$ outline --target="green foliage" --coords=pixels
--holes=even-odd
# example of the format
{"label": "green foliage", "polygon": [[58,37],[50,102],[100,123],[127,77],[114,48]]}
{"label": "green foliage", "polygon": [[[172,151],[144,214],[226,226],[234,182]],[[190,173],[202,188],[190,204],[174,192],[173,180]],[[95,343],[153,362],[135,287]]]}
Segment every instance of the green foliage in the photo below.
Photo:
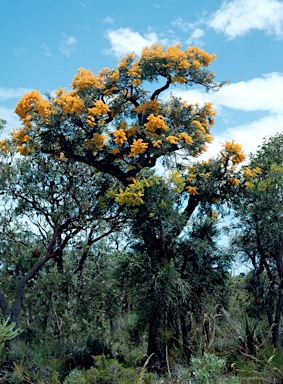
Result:
{"label": "green foliage", "polygon": [[[28,345],[18,339],[17,341],[13,342],[9,351],[9,361],[13,362],[12,367],[7,367],[3,373],[5,374],[3,383],[20,384],[28,383],[43,384],[59,384],[59,373],[61,362],[59,356],[51,353],[42,346],[38,345]],[[0,383],[2,382],[0,378]]]}
{"label": "green foliage", "polygon": [[64,381],[64,384],[132,384],[149,384],[153,383],[153,375],[146,373],[144,373],[141,381],[139,375],[134,369],[129,368],[125,368],[115,359],[109,359],[104,355],[99,356],[93,356],[93,365],[90,369],[82,371],[76,370],[72,371]]}
{"label": "green foliage", "polygon": [[[190,380],[191,383],[202,384],[223,384],[227,381],[221,377],[225,369],[226,359],[218,357],[216,355],[208,353],[204,353],[203,357],[192,357],[191,362],[190,369],[194,378],[194,379]],[[235,378],[233,378],[233,383],[241,383]],[[231,382],[231,377],[229,377],[229,382]]]}
{"label": "green foliage", "polygon": [[[264,142],[263,146],[250,158],[249,169],[244,167],[244,172],[250,180],[245,183],[249,188],[242,189],[238,195],[234,196],[233,200],[236,216],[239,220],[235,227],[234,237],[232,242],[233,252],[240,254],[243,260],[249,260],[253,268],[253,272],[250,276],[249,292],[254,295],[254,299],[258,306],[250,306],[249,313],[256,317],[261,317],[263,312],[267,313],[269,324],[271,328],[274,346],[281,347],[280,323],[283,306],[283,268],[282,261],[283,253],[282,249],[283,235],[283,198],[282,194],[283,182],[282,174],[283,160],[283,134],[278,134]],[[260,167],[260,171],[252,172],[256,167]]]}
{"label": "green foliage", "polygon": [[10,340],[16,337],[22,332],[21,329],[15,329],[16,325],[17,324],[13,323],[9,324],[9,319],[5,319],[7,320],[3,320],[1,324],[0,322],[0,347],[3,347],[4,343],[8,340]]}
{"label": "green foliage", "polygon": [[283,372],[282,368],[283,364],[283,356],[282,351],[273,348],[269,345],[267,345],[258,350],[257,357],[246,354],[242,356],[243,357],[238,356],[235,364],[235,367],[237,370],[244,383],[252,384],[253,383],[282,383],[283,377]]}
{"label": "green foliage", "polygon": [[0,363],[2,362],[5,357],[5,344],[6,342],[15,338],[23,331],[19,328],[15,328],[17,324],[13,323],[9,324],[9,318],[5,319],[7,320],[2,320],[2,322],[0,322]]}

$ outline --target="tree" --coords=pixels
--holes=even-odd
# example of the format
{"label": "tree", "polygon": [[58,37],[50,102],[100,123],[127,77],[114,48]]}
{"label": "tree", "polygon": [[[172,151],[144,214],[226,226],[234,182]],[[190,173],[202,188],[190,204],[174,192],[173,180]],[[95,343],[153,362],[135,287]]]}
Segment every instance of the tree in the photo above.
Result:
{"label": "tree", "polygon": [[[79,273],[82,269],[92,244],[116,230],[123,218],[119,213],[120,207],[105,199],[104,192],[109,188],[110,178],[105,175],[95,173],[92,169],[81,164],[66,162],[59,163],[45,155],[39,155],[26,158],[9,158],[6,165],[3,161],[0,176],[1,188],[4,204],[1,214],[2,240],[0,250],[2,256],[1,263],[0,307],[4,316],[9,316],[11,322],[17,323],[22,306],[26,285],[35,277],[48,261],[53,260],[58,267],[58,273],[64,273],[64,252],[67,247],[80,247],[83,251],[73,267],[74,273]],[[11,306],[6,294],[8,277],[13,278],[8,290],[9,296],[14,292],[11,298]],[[68,287],[65,285],[65,293],[68,294]]]}
{"label": "tree", "polygon": [[234,200],[234,207],[239,223],[232,243],[235,249],[244,259],[248,259],[252,263],[254,275],[253,279],[255,294],[255,301],[266,311],[272,335],[274,347],[282,347],[280,332],[281,315],[283,307],[283,207],[283,134],[278,134],[265,141],[255,154],[251,156],[248,167],[242,168],[246,179],[245,183],[247,188],[243,188]]}
{"label": "tree", "polygon": [[[48,154],[60,161],[82,162],[102,173],[112,176],[120,183],[105,194],[116,199],[116,203],[126,206],[130,217],[135,216],[139,221],[139,215],[143,215],[143,206],[147,211],[146,197],[155,190],[166,189],[166,183],[178,196],[178,221],[171,234],[165,213],[156,220],[152,219],[154,244],[149,254],[157,254],[159,263],[158,274],[161,268],[169,271],[175,257],[169,246],[172,236],[178,237],[186,226],[191,216],[198,208],[212,219],[217,215],[214,208],[227,198],[240,182],[236,177],[236,167],[245,157],[240,146],[233,141],[223,144],[223,149],[217,158],[207,161],[191,163],[191,159],[195,159],[206,150],[206,145],[212,141],[210,130],[214,123],[215,112],[209,102],[202,106],[189,104],[176,97],[167,95],[168,88],[177,84],[186,86],[201,85],[208,91],[218,90],[224,83],[220,84],[214,81],[214,74],[206,69],[215,57],[196,47],[190,47],[184,50],[178,45],[164,49],[161,45],[155,44],[153,46],[144,48],[140,57],[130,54],[122,58],[115,70],[104,69],[96,76],[89,70],[81,68],[73,80],[71,92],[60,89],[52,96],[43,97],[36,91],[28,92],[18,103],[15,109],[23,124],[23,129],[13,131],[10,145],[23,155],[38,153]],[[148,352],[153,350],[157,358],[164,364],[165,344],[157,345],[158,338],[156,325],[149,324],[149,343]],[[171,169],[170,175],[166,182],[161,182],[159,177],[147,171],[154,168],[159,159],[166,169]],[[9,142],[1,141],[3,151],[9,152]],[[173,200],[170,209],[177,212]],[[151,323],[152,316],[147,320]]]}

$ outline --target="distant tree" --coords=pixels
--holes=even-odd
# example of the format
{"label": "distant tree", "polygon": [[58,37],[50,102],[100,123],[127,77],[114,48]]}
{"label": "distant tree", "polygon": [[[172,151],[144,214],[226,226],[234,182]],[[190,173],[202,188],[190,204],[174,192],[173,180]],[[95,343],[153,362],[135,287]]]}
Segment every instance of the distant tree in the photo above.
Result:
{"label": "distant tree", "polygon": [[282,348],[280,325],[283,306],[283,134],[278,134],[267,140],[250,159],[248,167],[242,168],[246,179],[245,183],[247,188],[243,188],[234,198],[233,202],[236,215],[239,221],[233,242],[234,251],[239,252],[242,257],[250,261],[254,270],[253,282],[255,299],[258,305],[266,311],[272,335],[274,346]]}
{"label": "distant tree", "polygon": [[[214,219],[218,215],[213,209],[231,195],[241,182],[236,176],[236,166],[245,159],[241,146],[232,141],[224,143],[222,151],[217,158],[207,161],[191,163],[191,159],[195,159],[206,150],[207,146],[212,140],[209,129],[213,126],[215,113],[210,102],[202,106],[191,104],[166,93],[169,88],[178,84],[186,86],[201,85],[208,91],[218,90],[222,85],[214,81],[214,74],[206,69],[215,57],[196,47],[190,47],[184,50],[178,45],[164,49],[161,45],[155,44],[153,46],[144,48],[140,57],[130,54],[122,58],[115,69],[104,69],[96,76],[89,70],[81,68],[73,80],[71,92],[60,88],[53,96],[42,97],[37,91],[28,92],[18,103],[15,109],[23,124],[23,129],[13,131],[11,143],[20,154],[41,153],[50,154],[59,161],[72,161],[86,164],[105,175],[112,175],[118,182],[106,195],[115,199],[116,203],[126,207],[129,216],[138,221],[144,210],[155,215],[146,204],[147,194],[158,193],[159,202],[167,182],[182,203],[178,205],[178,217],[170,231],[170,218],[166,214],[166,208],[163,203],[157,208],[165,211],[152,219],[152,228],[148,228],[149,241],[147,245],[146,231],[142,234],[145,246],[154,245],[149,254],[156,255],[159,267],[152,279],[153,284],[156,276],[160,276],[160,268],[169,271],[174,262],[174,254],[170,249],[170,239],[174,236],[178,238],[196,209]],[[164,364],[165,343],[158,344],[157,326],[149,324],[148,352],[154,351],[157,360]],[[161,183],[159,177],[147,171],[156,167],[158,159],[170,173],[169,180]],[[3,151],[9,152],[9,143],[5,139],[1,143]],[[170,208],[175,217],[177,212],[173,198]],[[155,289],[148,299],[156,302]],[[147,319],[151,323],[152,315]],[[168,193],[164,191],[167,200]]]}

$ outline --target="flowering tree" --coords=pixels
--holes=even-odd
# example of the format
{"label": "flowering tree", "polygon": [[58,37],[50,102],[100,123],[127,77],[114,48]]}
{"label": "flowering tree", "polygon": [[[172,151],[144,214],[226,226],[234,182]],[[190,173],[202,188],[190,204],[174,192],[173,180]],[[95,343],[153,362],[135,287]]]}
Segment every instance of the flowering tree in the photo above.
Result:
{"label": "flowering tree", "polygon": [[[182,51],[179,45],[164,50],[162,46],[156,44],[149,48],[144,48],[140,57],[130,54],[122,58],[116,68],[112,70],[105,68],[95,75],[89,70],[80,69],[73,80],[71,92],[60,88],[53,97],[44,98],[35,90],[26,94],[17,104],[16,111],[23,124],[23,128],[12,132],[12,139],[20,153],[25,155],[32,151],[39,151],[50,154],[63,162],[66,158],[83,162],[115,177],[122,183],[123,187],[120,191],[116,191],[117,202],[137,205],[142,203],[142,196],[145,185],[141,171],[145,168],[153,168],[160,157],[171,167],[181,163],[182,158],[196,157],[206,151],[206,145],[212,141],[210,130],[216,114],[211,103],[206,103],[202,106],[190,104],[170,95],[166,100],[161,99],[162,94],[172,85],[180,84],[186,86],[199,84],[209,91],[218,89],[222,85],[214,81],[214,74],[206,69],[216,57],[194,46]],[[240,146],[228,142],[224,147],[223,159],[231,159],[234,164],[244,159]],[[190,195],[197,195],[198,191],[192,171],[188,169],[188,177],[184,178],[182,189],[186,189]],[[2,149],[7,150],[6,143],[2,140]],[[153,84],[164,84],[152,90]],[[206,178],[210,171],[207,167]],[[230,178],[231,184],[236,183]]]}
{"label": "flowering tree", "polygon": [[[174,254],[168,245],[172,240],[172,234],[177,238],[198,206],[214,221],[218,215],[212,208],[229,197],[242,181],[237,175],[236,166],[245,159],[241,146],[233,141],[224,143],[222,150],[216,159],[191,163],[191,160],[204,153],[212,138],[210,130],[214,123],[215,112],[210,102],[203,105],[191,104],[167,93],[169,87],[178,85],[187,87],[195,84],[202,86],[208,91],[218,90],[224,83],[217,83],[212,72],[206,69],[216,57],[196,47],[190,47],[184,50],[178,45],[164,49],[161,45],[156,44],[143,49],[140,57],[130,54],[122,58],[115,69],[104,68],[96,75],[89,70],[80,69],[73,79],[71,91],[61,89],[45,98],[35,90],[26,94],[17,104],[16,111],[23,124],[22,130],[13,130],[11,142],[1,140],[2,151],[10,151],[11,144],[22,155],[37,152],[49,154],[59,161],[67,161],[81,162],[93,167],[99,172],[113,176],[118,183],[106,191],[106,196],[116,199],[116,203],[132,208],[128,211],[134,213],[137,219],[144,212],[144,208],[153,190],[160,191],[159,185],[165,185],[154,173],[148,171],[156,166],[157,160],[161,160],[164,167],[171,170],[166,182],[170,191],[183,201],[179,206],[179,217],[172,233],[172,224],[166,225],[167,215],[149,212],[155,231],[153,245],[158,252],[158,263],[162,268],[172,261]],[[159,346],[157,340],[158,316],[150,314],[149,318],[155,317],[154,326],[150,327],[148,353],[154,353],[159,359],[164,361],[164,345]],[[159,199],[157,210],[169,204]],[[156,294],[155,286],[150,286],[150,298]],[[165,320],[170,323],[170,314]],[[172,198],[170,204],[175,204]]]}

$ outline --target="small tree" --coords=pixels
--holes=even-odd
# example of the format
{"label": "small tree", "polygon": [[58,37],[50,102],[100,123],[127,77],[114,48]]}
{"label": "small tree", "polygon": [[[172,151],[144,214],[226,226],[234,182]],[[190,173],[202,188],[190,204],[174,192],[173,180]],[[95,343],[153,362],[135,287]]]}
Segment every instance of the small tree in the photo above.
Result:
{"label": "small tree", "polygon": [[250,159],[249,166],[242,169],[246,179],[245,184],[247,188],[243,188],[239,194],[233,198],[234,208],[239,221],[233,243],[235,250],[239,252],[244,259],[248,259],[252,264],[254,271],[253,280],[257,303],[266,311],[275,347],[282,347],[280,332],[280,325],[283,306],[283,196],[283,134],[278,134],[266,141]]}
{"label": "small tree", "polygon": [[[104,175],[97,174],[90,168],[82,164],[75,164],[67,161],[60,163],[45,155],[41,154],[27,158],[13,158],[4,165],[4,157],[0,174],[1,190],[5,204],[1,213],[2,241],[0,246],[1,260],[0,307],[4,316],[9,316],[11,322],[17,323],[24,297],[24,293],[27,283],[34,279],[47,262],[53,260],[58,267],[58,273],[64,273],[64,252],[71,241],[73,247],[80,244],[83,251],[73,267],[75,273],[80,272],[88,255],[88,250],[93,243],[108,235],[118,228],[123,218],[119,213],[120,207],[105,199],[104,192],[109,188],[110,178]],[[66,294],[69,287],[65,286]]]}

